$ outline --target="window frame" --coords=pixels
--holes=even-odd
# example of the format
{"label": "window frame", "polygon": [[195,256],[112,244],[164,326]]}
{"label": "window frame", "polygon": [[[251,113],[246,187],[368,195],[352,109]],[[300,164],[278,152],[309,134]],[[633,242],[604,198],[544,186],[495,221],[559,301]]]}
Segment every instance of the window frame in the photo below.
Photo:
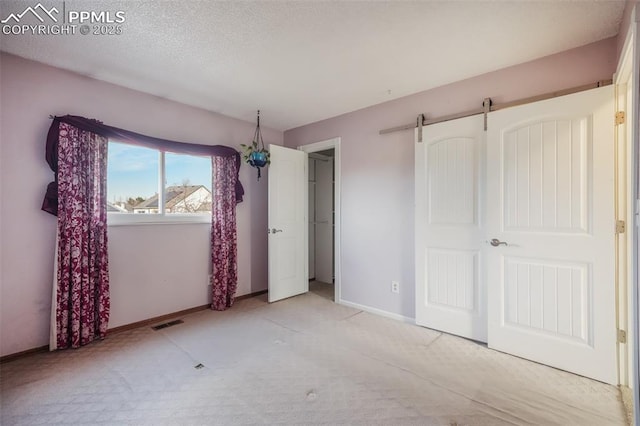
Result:
{"label": "window frame", "polygon": [[[132,213],[107,212],[107,226],[153,225],[164,224],[211,224],[212,218],[211,212],[203,213],[165,213],[166,166],[165,157],[166,151],[153,148],[148,149],[155,149],[158,153],[158,213],[138,214]],[[134,146],[136,145],[109,139],[108,143],[112,142]],[[198,156],[191,154],[179,154],[185,155]],[[211,190],[213,200],[213,187]]]}

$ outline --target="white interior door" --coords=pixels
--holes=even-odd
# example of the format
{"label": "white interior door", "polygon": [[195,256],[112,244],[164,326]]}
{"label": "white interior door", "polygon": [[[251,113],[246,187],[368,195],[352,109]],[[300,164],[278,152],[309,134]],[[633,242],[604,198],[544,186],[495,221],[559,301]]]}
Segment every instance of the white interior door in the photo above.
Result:
{"label": "white interior door", "polygon": [[269,169],[268,198],[268,221],[269,225],[268,258],[269,265],[268,300],[272,302],[303,293],[308,292],[308,275],[307,268],[308,256],[307,233],[308,229],[307,170],[307,152],[286,148],[276,145],[269,145],[271,162]]}
{"label": "white interior door", "polygon": [[484,174],[482,168],[484,153],[484,124],[482,115],[432,125],[423,129],[423,142],[415,142],[416,204],[415,220],[416,282],[416,324],[480,341],[487,342],[486,299],[483,274],[484,238],[481,214],[482,187]]}
{"label": "white interior door", "polygon": [[614,101],[613,87],[610,86],[490,113],[487,140],[487,240],[496,239],[497,247],[487,245],[488,306],[489,310],[488,347],[610,383],[616,383],[616,342],[614,274],[614,226],[613,145]]}

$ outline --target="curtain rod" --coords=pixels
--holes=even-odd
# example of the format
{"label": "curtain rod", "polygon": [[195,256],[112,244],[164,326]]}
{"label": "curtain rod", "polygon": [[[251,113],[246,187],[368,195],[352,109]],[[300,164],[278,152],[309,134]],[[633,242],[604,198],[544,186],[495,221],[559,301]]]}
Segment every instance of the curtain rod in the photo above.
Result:
{"label": "curtain rod", "polygon": [[[483,103],[483,107],[471,110],[439,117],[427,119],[424,114],[420,114],[416,122],[385,129],[379,131],[380,135],[417,128],[424,126],[471,116],[477,115],[534,102],[549,99],[596,88],[611,85],[613,82],[611,78],[606,80],[600,80],[594,83],[578,86],[567,89],[556,91],[495,105],[491,103],[491,98],[486,98]],[[489,101],[488,109],[486,106],[487,101]],[[422,123],[419,122],[422,117]]]}

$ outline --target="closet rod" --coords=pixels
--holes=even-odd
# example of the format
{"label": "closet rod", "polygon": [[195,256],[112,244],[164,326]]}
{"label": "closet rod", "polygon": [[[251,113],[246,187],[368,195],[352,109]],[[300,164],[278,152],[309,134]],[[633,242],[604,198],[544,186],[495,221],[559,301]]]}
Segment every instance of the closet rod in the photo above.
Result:
{"label": "closet rod", "polygon": [[[557,91],[550,92],[540,95],[525,98],[500,104],[492,104],[489,109],[490,112],[534,102],[549,99],[596,88],[606,86],[612,84],[612,79],[607,79],[588,84]],[[422,125],[424,126],[486,113],[484,108],[478,108],[459,113],[428,119],[422,114]],[[385,129],[379,131],[379,135],[412,129],[419,127],[417,122],[407,124]]]}
{"label": "closet rod", "polygon": [[309,158],[320,161],[328,162],[331,157],[327,157],[321,154],[311,153],[309,153],[308,156]]}

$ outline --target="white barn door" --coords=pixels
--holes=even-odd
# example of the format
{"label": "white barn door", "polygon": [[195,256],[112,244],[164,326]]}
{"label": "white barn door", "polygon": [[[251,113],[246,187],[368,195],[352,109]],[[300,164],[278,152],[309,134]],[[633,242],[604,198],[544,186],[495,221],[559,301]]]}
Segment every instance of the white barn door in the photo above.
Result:
{"label": "white barn door", "polygon": [[415,190],[416,208],[415,212],[416,292],[416,324],[484,342],[487,338],[486,296],[483,275],[483,243],[484,233],[481,223],[481,208],[483,173],[482,167],[484,155],[484,128],[482,115],[451,121],[424,127],[423,142],[415,142]]}
{"label": "white barn door", "polygon": [[271,157],[271,163],[269,168],[268,197],[268,301],[272,302],[304,293],[308,291],[308,246],[307,242],[308,222],[307,217],[308,213],[307,168],[308,160],[305,152],[271,144],[269,148]]}
{"label": "white barn door", "polygon": [[615,326],[613,141],[614,101],[613,87],[610,86],[494,112],[489,115],[487,146],[487,240],[496,240],[487,247],[489,334],[488,347],[609,383],[616,384],[616,330]]}
{"label": "white barn door", "polygon": [[488,343],[491,348],[609,383],[616,384],[616,330],[615,326],[613,140],[614,95],[612,86],[587,91],[490,113],[485,140],[481,115],[425,127],[422,143],[415,142],[416,180],[416,324]]}

